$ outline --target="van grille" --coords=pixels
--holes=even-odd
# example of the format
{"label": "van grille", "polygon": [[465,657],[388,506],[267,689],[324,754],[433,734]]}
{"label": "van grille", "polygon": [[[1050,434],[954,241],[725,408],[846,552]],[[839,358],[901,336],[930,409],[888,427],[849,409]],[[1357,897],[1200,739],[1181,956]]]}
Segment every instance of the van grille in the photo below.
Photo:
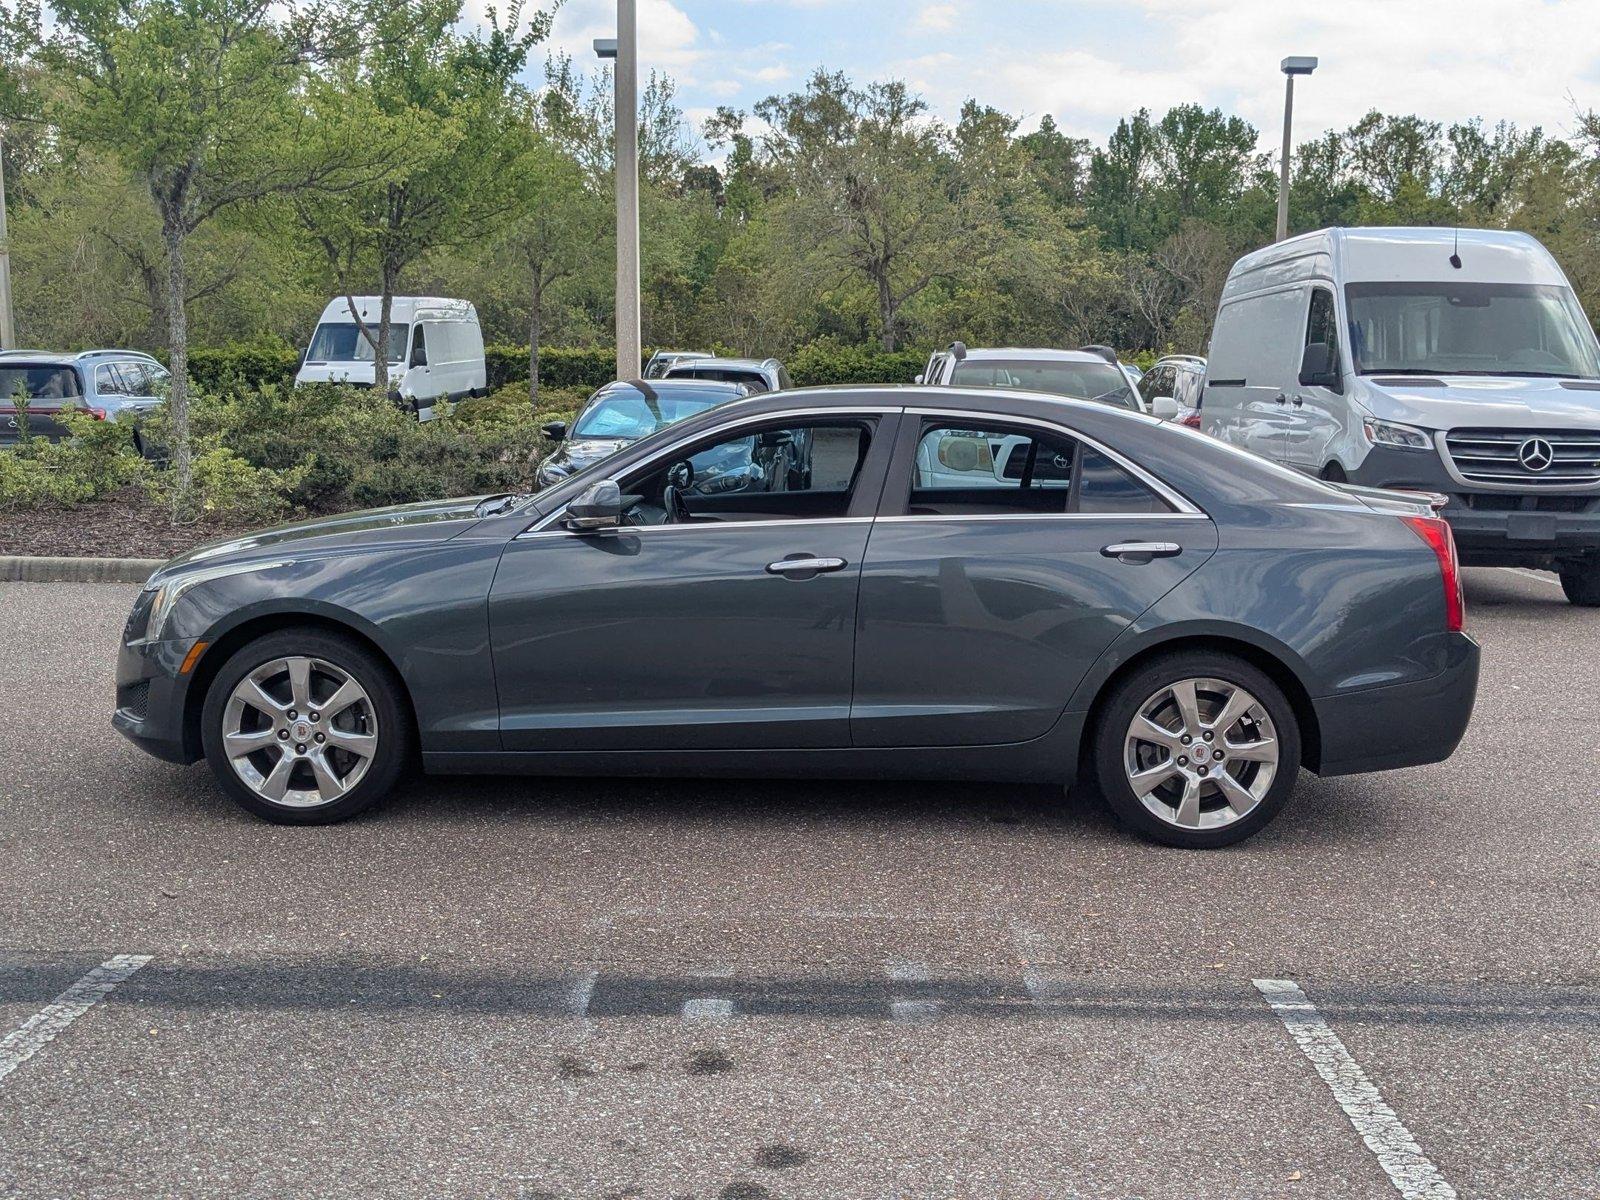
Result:
{"label": "van grille", "polygon": [[[1448,454],[1462,478],[1474,483],[1573,487],[1600,484],[1600,431],[1503,430],[1497,429],[1457,429],[1446,434],[1445,443]],[[1548,445],[1551,456],[1549,465],[1540,471],[1531,468],[1523,461],[1539,448],[1528,445],[1538,440]]]}

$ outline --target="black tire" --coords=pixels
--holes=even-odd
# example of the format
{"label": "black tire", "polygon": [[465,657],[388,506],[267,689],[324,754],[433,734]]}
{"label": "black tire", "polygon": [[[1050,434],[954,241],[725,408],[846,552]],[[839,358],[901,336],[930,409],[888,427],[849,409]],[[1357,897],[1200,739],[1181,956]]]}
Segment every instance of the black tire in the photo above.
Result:
{"label": "black tire", "polygon": [[1348,477],[1341,464],[1336,461],[1331,461],[1326,465],[1321,473],[1322,480],[1332,483],[1341,483],[1348,482]]}
{"label": "black tire", "polygon": [[[1247,839],[1273,820],[1292,792],[1301,761],[1301,736],[1295,712],[1279,687],[1262,671],[1235,656],[1209,651],[1180,651],[1156,657],[1116,683],[1099,709],[1092,734],[1091,758],[1096,786],[1118,823],[1148,839],[1172,846],[1191,849],[1215,849]],[[1212,828],[1182,828],[1155,815],[1136,795],[1124,764],[1124,744],[1131,724],[1143,706],[1165,688],[1188,679],[1215,679],[1239,687],[1254,696],[1272,722],[1278,743],[1278,765],[1274,777],[1253,809],[1230,823]]]}
{"label": "black tire", "polygon": [[1573,605],[1583,607],[1600,607],[1600,557],[1562,564],[1559,573],[1561,583],[1566,596]]}
{"label": "black tire", "polygon": [[[384,799],[414,759],[413,722],[403,683],[389,666],[356,640],[316,628],[289,628],[265,635],[236,650],[213,679],[202,709],[202,743],[206,758],[224,792],[248,811],[273,823],[300,825],[331,824],[358,814]],[[274,802],[256,791],[239,776],[223,746],[224,724],[229,698],[242,680],[256,669],[277,659],[297,656],[317,659],[334,666],[354,680],[366,693],[377,728],[377,746],[361,778],[336,799],[301,808]]]}

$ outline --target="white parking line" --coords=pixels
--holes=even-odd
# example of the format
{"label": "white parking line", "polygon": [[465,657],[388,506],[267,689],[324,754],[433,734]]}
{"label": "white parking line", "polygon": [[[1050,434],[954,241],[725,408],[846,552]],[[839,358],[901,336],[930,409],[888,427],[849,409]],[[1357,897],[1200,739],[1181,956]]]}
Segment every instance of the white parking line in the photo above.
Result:
{"label": "white parking line", "polygon": [[[891,998],[890,1003],[891,1016],[895,1021],[911,1023],[927,1023],[937,1019],[943,1007],[942,1001],[934,999]],[[913,962],[891,962],[886,964],[886,972],[893,981],[904,983],[925,983],[930,981],[931,973],[925,964]]]}
{"label": "white parking line", "polygon": [[1550,575],[1537,572],[1532,570],[1519,568],[1509,568],[1512,572],[1522,576],[1550,586],[1561,587],[1562,585],[1559,579]]}
{"label": "white parking line", "polygon": [[1255,979],[1254,983],[1326,1084],[1398,1192],[1408,1200],[1456,1200],[1457,1192],[1445,1181],[1420,1146],[1298,985],[1289,980]]}
{"label": "white parking line", "polygon": [[0,1081],[30,1058],[119,985],[152,959],[149,955],[119,955],[108,960],[81,978],[23,1024],[0,1041]]}

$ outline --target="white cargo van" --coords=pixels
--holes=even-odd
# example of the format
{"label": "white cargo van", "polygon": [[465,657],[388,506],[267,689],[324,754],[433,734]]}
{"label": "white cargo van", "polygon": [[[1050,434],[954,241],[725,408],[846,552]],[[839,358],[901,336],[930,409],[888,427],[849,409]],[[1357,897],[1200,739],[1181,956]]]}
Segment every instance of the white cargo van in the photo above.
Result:
{"label": "white cargo van", "polygon": [[1463,562],[1482,565],[1517,565],[1557,570],[1572,602],[1600,606],[1600,345],[1562,270],[1541,243],[1521,233],[1447,228],[1353,228],[1324,230],[1296,237],[1240,258],[1227,278],[1211,340],[1200,417],[1204,431],[1305,472],[1335,481],[1442,493]]}
{"label": "white cargo van", "polygon": [[[437,415],[437,403],[483,393],[486,388],[486,364],[480,325],[473,304],[449,298],[396,296],[391,300],[389,385],[392,392],[424,421]],[[352,314],[350,298],[337,297],[326,306],[296,376],[295,383],[336,382],[370,386],[374,379],[374,348],[360,328],[363,323],[376,339],[381,297],[353,297],[356,311]]]}

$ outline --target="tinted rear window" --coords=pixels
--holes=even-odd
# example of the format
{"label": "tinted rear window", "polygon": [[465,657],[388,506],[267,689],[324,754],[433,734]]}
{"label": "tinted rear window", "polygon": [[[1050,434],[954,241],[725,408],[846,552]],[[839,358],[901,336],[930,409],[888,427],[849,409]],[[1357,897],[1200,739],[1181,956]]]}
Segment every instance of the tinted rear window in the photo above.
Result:
{"label": "tinted rear window", "polygon": [[20,394],[26,399],[46,401],[79,397],[81,393],[76,373],[70,366],[11,364],[0,366],[0,403],[9,403]]}
{"label": "tinted rear window", "polygon": [[956,365],[950,382],[955,385],[1004,387],[1040,392],[1076,399],[1096,401],[1130,409],[1138,409],[1134,392],[1126,376],[1119,368],[1103,362],[986,359],[966,360]]}

